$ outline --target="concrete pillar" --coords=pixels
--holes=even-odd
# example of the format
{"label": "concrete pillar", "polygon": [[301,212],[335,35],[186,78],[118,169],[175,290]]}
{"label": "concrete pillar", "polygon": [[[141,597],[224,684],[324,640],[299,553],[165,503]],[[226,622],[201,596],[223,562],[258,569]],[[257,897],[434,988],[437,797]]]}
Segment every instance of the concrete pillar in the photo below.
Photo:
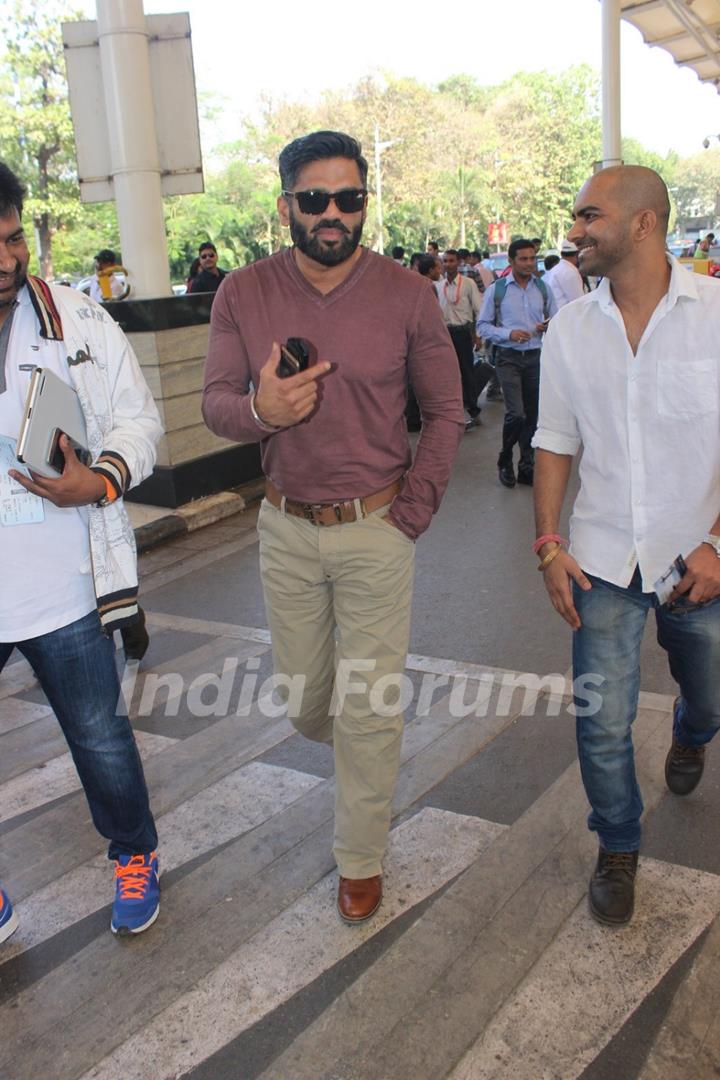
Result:
{"label": "concrete pillar", "polygon": [[602,101],[603,153],[602,168],[621,163],[621,79],[620,56],[620,0],[602,0]]}
{"label": "concrete pillar", "polygon": [[98,32],[111,158],[111,167],[118,218],[123,263],[129,270],[133,300],[172,295],[163,212],[160,172],[149,61],[149,43],[142,0],[97,0]]}

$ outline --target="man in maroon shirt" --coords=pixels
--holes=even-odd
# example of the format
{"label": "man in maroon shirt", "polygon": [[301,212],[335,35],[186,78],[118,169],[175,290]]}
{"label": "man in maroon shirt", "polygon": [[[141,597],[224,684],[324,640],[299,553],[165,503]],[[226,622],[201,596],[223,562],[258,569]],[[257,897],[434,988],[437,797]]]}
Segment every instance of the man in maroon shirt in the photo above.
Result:
{"label": "man in maroon shirt", "polygon": [[[267,488],[259,519],[260,563],[276,673],[305,677],[301,708],[289,712],[293,725],[307,737],[334,745],[336,775],[335,856],[341,874],[337,906],[345,921],[359,922],[375,913],[382,899],[381,870],[400,755],[403,707],[397,701],[408,648],[415,539],[426,529],[442,498],[464,426],[457,361],[429,282],[359,245],[367,207],[367,164],[355,139],[325,130],[292,141],[279,156],[282,193],[277,202],[281,223],[289,227],[294,247],[229,274],[213,305],[203,404],[204,419],[215,433],[243,442],[260,441]],[[279,378],[280,345],[292,336],[306,340],[312,366],[287,378]],[[404,422],[408,377],[420,403],[424,426],[413,462]]]}

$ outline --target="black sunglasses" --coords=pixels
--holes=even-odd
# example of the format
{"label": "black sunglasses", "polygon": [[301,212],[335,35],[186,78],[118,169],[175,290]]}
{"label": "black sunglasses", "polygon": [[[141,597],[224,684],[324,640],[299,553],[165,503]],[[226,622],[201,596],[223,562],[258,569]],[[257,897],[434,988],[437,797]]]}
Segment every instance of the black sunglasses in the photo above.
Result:
{"label": "black sunglasses", "polygon": [[349,214],[358,212],[363,209],[368,193],[366,189],[358,188],[347,188],[334,192],[329,192],[313,189],[295,192],[283,190],[282,195],[287,198],[292,198],[296,199],[300,211],[305,214],[316,215],[324,213],[333,199],[338,210],[342,213]]}

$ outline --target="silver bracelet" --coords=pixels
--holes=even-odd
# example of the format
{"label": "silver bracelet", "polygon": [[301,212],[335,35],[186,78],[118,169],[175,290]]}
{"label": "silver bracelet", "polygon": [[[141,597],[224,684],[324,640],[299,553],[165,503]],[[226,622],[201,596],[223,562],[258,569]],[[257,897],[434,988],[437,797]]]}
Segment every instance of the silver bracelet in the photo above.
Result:
{"label": "silver bracelet", "polygon": [[250,396],[250,408],[253,418],[259,426],[268,431],[275,432],[281,430],[280,428],[269,424],[261,418],[256,409],[255,402],[256,393],[254,390]]}

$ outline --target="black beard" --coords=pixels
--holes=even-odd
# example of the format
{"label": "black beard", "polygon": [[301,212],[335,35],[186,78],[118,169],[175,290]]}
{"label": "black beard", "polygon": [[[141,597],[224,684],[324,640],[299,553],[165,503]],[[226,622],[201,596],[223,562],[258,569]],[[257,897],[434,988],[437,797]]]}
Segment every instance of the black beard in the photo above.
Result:
{"label": "black beard", "polygon": [[[326,267],[332,267],[340,264],[350,258],[359,245],[361,239],[364,219],[350,232],[344,224],[337,219],[323,219],[309,231],[294,217],[291,207],[289,213],[289,224],[292,241],[299,250],[314,261]],[[338,241],[328,242],[317,239],[312,233],[321,227],[343,229],[346,235]]]}
{"label": "black beard", "polygon": [[15,291],[9,298],[5,299],[0,294],[0,307],[5,308],[13,305],[19,292],[27,282],[27,272],[21,268],[21,264],[16,259],[15,280]]}

